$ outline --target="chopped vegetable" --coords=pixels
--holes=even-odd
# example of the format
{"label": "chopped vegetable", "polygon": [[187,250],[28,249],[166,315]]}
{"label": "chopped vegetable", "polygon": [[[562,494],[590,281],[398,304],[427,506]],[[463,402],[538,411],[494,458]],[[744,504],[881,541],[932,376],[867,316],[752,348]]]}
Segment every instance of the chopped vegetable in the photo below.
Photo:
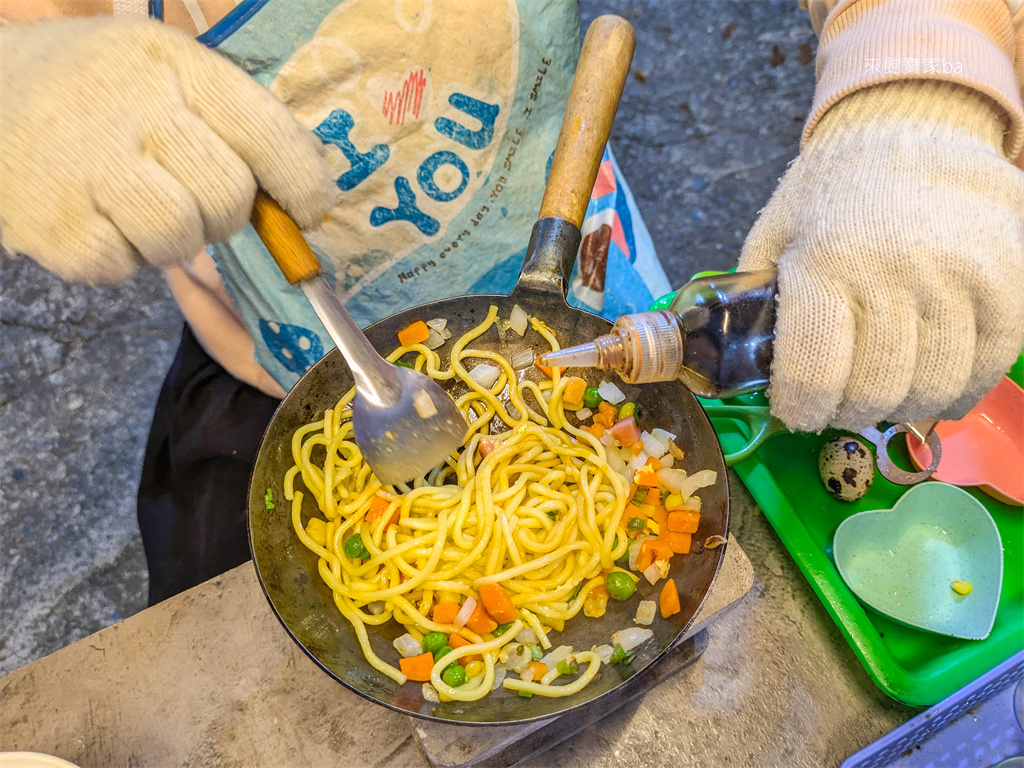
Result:
{"label": "chopped vegetable", "polygon": [[[539,364],[538,362],[534,361],[534,366],[536,367],[546,375],[550,378],[553,378],[554,372],[553,368],[549,366],[544,366]],[[558,368],[559,373],[565,370],[563,366]]]}
{"label": "chopped vegetable", "polygon": [[649,601],[645,600],[640,602],[636,614],[634,621],[638,624],[648,626],[652,623],[658,608],[656,601]]}
{"label": "chopped vegetable", "polygon": [[667,577],[668,567],[668,561],[660,560],[653,563],[642,572],[644,576],[650,584],[654,585],[662,578]]}
{"label": "chopped vegetable", "polygon": [[678,592],[675,584],[674,579],[668,579],[661,591],[659,599],[661,617],[667,619],[680,612],[681,609]]}
{"label": "chopped vegetable", "polygon": [[547,512],[546,515],[549,519],[553,522],[557,521],[557,514],[554,512]]}
{"label": "chopped vegetable", "polygon": [[667,520],[667,530],[682,533],[695,533],[699,527],[700,517],[700,513],[686,510],[670,511]]}
{"label": "chopped vegetable", "polygon": [[727,539],[725,537],[718,535],[714,535],[707,538],[704,543],[704,547],[707,549],[715,549],[727,543]]}
{"label": "chopped vegetable", "polygon": [[453,624],[457,615],[461,609],[461,606],[455,603],[439,603],[434,606],[432,616],[434,622],[438,624]]}
{"label": "chopped vegetable", "polygon": [[435,663],[434,656],[428,652],[417,656],[401,658],[399,663],[401,671],[406,675],[409,680],[417,682],[429,682],[431,672]]}
{"label": "chopped vegetable", "polygon": [[645,518],[633,517],[627,521],[627,532],[633,532],[638,531],[643,529],[646,523]]}
{"label": "chopped vegetable", "polygon": [[613,382],[605,381],[598,386],[599,393],[603,399],[614,405],[617,405],[625,400],[625,395]]}
{"label": "chopped vegetable", "polygon": [[576,411],[576,415],[577,419],[581,422],[591,417],[593,413],[591,409],[587,407],[583,407]]}
{"label": "chopped vegetable", "polygon": [[520,336],[524,336],[528,323],[528,313],[516,303],[513,307],[506,327],[514,331]]}
{"label": "chopped vegetable", "polygon": [[364,545],[361,534],[357,533],[345,539],[343,546],[344,554],[348,557],[354,559],[365,559],[370,557],[370,553]]}
{"label": "chopped vegetable", "polygon": [[620,644],[615,644],[609,663],[612,665],[617,665],[621,664],[628,665],[632,663],[635,658],[635,653],[625,651]]}
{"label": "chopped vegetable", "polygon": [[589,426],[583,427],[583,430],[588,432],[600,440],[604,437],[606,431],[606,427],[600,424],[594,424]]}
{"label": "chopped vegetable", "polygon": [[492,632],[496,637],[502,635],[509,630],[514,622],[507,622],[498,625]]}
{"label": "chopped vegetable", "polygon": [[533,661],[527,665],[526,669],[521,673],[521,679],[527,682],[537,681],[539,682],[547,672],[547,666],[538,661]]}
{"label": "chopped vegetable", "polygon": [[326,522],[318,518],[311,518],[308,523],[305,529],[307,534],[313,541],[322,546],[326,545],[327,529]]}
{"label": "chopped vegetable", "polygon": [[701,470],[688,477],[677,490],[685,498],[691,496],[694,492],[700,488],[710,486],[715,484],[717,480],[717,473],[712,470]]}
{"label": "chopped vegetable", "polygon": [[639,442],[641,433],[632,416],[621,420],[611,426],[609,432],[619,445],[624,446],[639,446],[642,451],[642,444]]}
{"label": "chopped vegetable", "polygon": [[536,632],[531,627],[523,627],[516,636],[515,638],[518,642],[531,645],[539,642]]}
{"label": "chopped vegetable", "polygon": [[467,679],[473,679],[483,674],[485,670],[485,666],[483,662],[478,660],[473,660],[465,665],[465,671]]}
{"label": "chopped vegetable", "polygon": [[660,428],[651,429],[651,435],[661,443],[666,446],[667,450],[669,441],[675,439],[676,435]]}
{"label": "chopped vegetable", "polygon": [[644,444],[644,450],[648,455],[659,459],[667,453],[667,446],[650,433],[643,431],[641,434],[641,439]]}
{"label": "chopped vegetable", "polygon": [[399,331],[397,335],[400,346],[406,347],[426,341],[430,334],[430,329],[422,320],[418,320]]}
{"label": "chopped vegetable", "polygon": [[657,460],[653,459],[649,459],[642,467],[634,471],[633,482],[639,486],[653,488],[657,488],[659,484],[658,470],[655,469],[651,462]]}
{"label": "chopped vegetable", "polygon": [[633,627],[628,627],[613,634],[611,640],[614,645],[619,645],[626,651],[631,651],[651,639],[654,635],[653,631],[647,628]]}
{"label": "chopped vegetable", "polygon": [[637,562],[644,542],[652,538],[649,536],[641,536],[633,541],[629,548],[629,559],[628,561],[630,570],[643,570],[637,568]]}
{"label": "chopped vegetable", "polygon": [[453,664],[445,669],[441,674],[441,678],[444,683],[452,687],[457,687],[466,683],[467,677],[466,670],[461,666],[457,664]]}
{"label": "chopped vegetable", "polygon": [[385,601],[373,601],[366,606],[371,615],[380,615],[384,613],[386,609],[386,605]]}
{"label": "chopped vegetable", "polygon": [[637,409],[635,403],[627,401],[619,407],[618,416],[620,419],[635,416]]}
{"label": "chopped vegetable", "polygon": [[265,493],[265,510],[271,510],[275,509],[275,505],[273,501],[273,493],[272,489],[268,487]]}
{"label": "chopped vegetable", "polygon": [[440,698],[437,691],[430,682],[425,682],[422,687],[422,695],[425,701],[433,703],[440,703]]}
{"label": "chopped vegetable", "polygon": [[[394,365],[405,368],[409,369],[413,369],[416,367],[411,363],[399,360],[398,361],[394,361]],[[432,685],[430,690],[433,690]]]}
{"label": "chopped vegetable", "polygon": [[515,608],[503,587],[495,583],[487,583],[480,586],[479,591],[481,602],[492,618],[499,622],[513,622],[516,618]]}
{"label": "chopped vegetable", "polygon": [[449,653],[450,653],[454,650],[450,645],[446,644],[433,653],[435,662],[438,661]]}
{"label": "chopped vegetable", "polygon": [[583,405],[583,398],[586,388],[586,383],[582,378],[573,376],[568,378],[567,383],[563,392],[563,402],[570,407]]}
{"label": "chopped vegetable", "polygon": [[533,698],[533,693],[529,691],[521,688],[518,692],[518,697],[528,698]]}
{"label": "chopped vegetable", "polygon": [[425,651],[420,642],[411,635],[407,633],[393,640],[393,645],[402,657],[406,658],[422,654]]}
{"label": "chopped vegetable", "polygon": [[556,668],[559,673],[563,675],[576,675],[579,671],[579,664],[574,658],[571,657],[558,661]]}
{"label": "chopped vegetable", "polygon": [[490,389],[497,381],[501,373],[501,369],[497,366],[489,363],[483,363],[476,366],[469,371],[469,377],[486,389]]}
{"label": "chopped vegetable", "polygon": [[641,546],[639,554],[636,560],[635,570],[644,571],[657,560],[669,561],[674,553],[668,544],[656,539],[646,539]]}
{"label": "chopped vegetable", "polygon": [[621,601],[625,600],[632,596],[636,591],[636,587],[635,583],[631,577],[625,573],[618,571],[608,574],[605,580],[605,586],[610,596],[615,599]]}
{"label": "chopped vegetable", "polygon": [[514,370],[522,370],[530,367],[534,362],[536,356],[532,348],[527,348],[516,350],[512,355],[510,361],[511,365]]}
{"label": "chopped vegetable", "polygon": [[571,601],[576,599],[580,592],[585,582],[581,581],[576,586],[568,598]]}
{"label": "chopped vegetable", "polygon": [[544,657],[543,649],[538,645],[531,645],[530,648],[531,656],[534,661],[539,661]]}
{"label": "chopped vegetable", "polygon": [[460,628],[466,625],[470,617],[477,606],[476,600],[471,597],[467,597],[466,601],[462,605],[458,614],[453,622],[455,626]]}
{"label": "chopped vegetable", "polygon": [[[425,635],[421,643],[423,651],[433,654],[438,650],[448,644],[448,638],[444,633],[438,632],[430,632]],[[435,610],[435,621],[436,619],[436,608]]]}
{"label": "chopped vegetable", "polygon": [[657,471],[657,479],[661,486],[666,489],[672,494],[675,494],[684,499],[687,494],[680,493],[680,488],[688,477],[686,472],[681,469],[672,469],[664,468]]}
{"label": "chopped vegetable", "polygon": [[972,591],[973,587],[969,581],[954,580],[951,585],[952,590],[958,594],[963,595],[967,595]]}
{"label": "chopped vegetable", "polygon": [[[378,494],[372,500],[366,516],[367,521],[371,523],[377,522],[390,506],[393,499],[390,495],[386,496]],[[397,523],[400,515],[400,510],[397,506],[388,524],[393,524]]]}
{"label": "chopped vegetable", "polygon": [[692,533],[675,532],[670,530],[663,530],[659,535],[659,539],[669,546],[673,553],[680,554],[686,554],[690,552]]}
{"label": "chopped vegetable", "polygon": [[583,609],[585,615],[591,618],[598,618],[604,615],[606,611],[609,594],[604,585],[598,585],[590,591],[584,603]]}
{"label": "chopped vegetable", "polygon": [[609,664],[614,650],[612,646],[607,644],[603,644],[592,649],[598,656],[603,664]]}
{"label": "chopped vegetable", "polygon": [[603,397],[601,396],[597,387],[586,387],[583,398],[584,405],[588,408],[593,409],[597,408],[603,400]]}
{"label": "chopped vegetable", "polygon": [[430,328],[428,337],[424,342],[424,346],[432,350],[437,349],[443,345],[445,341],[445,338],[442,333],[432,328]]}
{"label": "chopped vegetable", "polygon": [[[491,632],[497,627],[497,622],[488,614],[483,605],[476,604],[465,625],[469,629],[478,634],[483,634]],[[467,597],[467,601],[471,599]]]}
{"label": "chopped vegetable", "polygon": [[683,450],[679,448],[674,437],[669,439],[668,446],[669,454],[673,456],[677,460],[681,461],[685,458],[685,454]]}
{"label": "chopped vegetable", "polygon": [[551,651],[540,660],[549,670],[555,668],[560,661],[571,656],[573,650],[572,646],[562,645]]}

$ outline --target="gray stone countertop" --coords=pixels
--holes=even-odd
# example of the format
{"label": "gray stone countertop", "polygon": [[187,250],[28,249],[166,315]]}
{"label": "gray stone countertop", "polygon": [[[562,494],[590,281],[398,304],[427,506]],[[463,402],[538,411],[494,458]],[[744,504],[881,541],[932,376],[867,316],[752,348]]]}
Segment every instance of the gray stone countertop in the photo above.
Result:
{"label": "gray stone countertop", "polygon": [[[250,765],[429,766],[417,743],[411,719],[362,699],[323,674],[298,649],[273,616],[248,564],[0,679],[0,750],[32,750],[55,754],[79,765]],[[698,662],[600,722],[533,760],[531,764],[581,768],[585,766],[833,766],[916,713],[889,699],[874,686],[738,479],[732,474],[733,532],[754,566],[754,587],[734,608],[711,623],[707,648]]]}

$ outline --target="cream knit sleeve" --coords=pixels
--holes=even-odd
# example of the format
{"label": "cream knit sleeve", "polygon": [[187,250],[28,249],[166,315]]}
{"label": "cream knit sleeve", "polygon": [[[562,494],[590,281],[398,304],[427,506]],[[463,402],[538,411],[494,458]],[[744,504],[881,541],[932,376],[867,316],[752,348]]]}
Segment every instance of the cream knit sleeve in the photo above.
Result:
{"label": "cream knit sleeve", "polygon": [[1007,123],[1003,149],[1009,159],[1021,158],[1024,145],[1024,0],[799,0],[808,11],[813,25],[820,38],[816,67],[818,82],[813,105],[803,133],[804,144],[815,130],[824,114],[843,98],[866,87],[892,81],[912,79],[944,80],[967,86],[991,98],[1005,114]]}

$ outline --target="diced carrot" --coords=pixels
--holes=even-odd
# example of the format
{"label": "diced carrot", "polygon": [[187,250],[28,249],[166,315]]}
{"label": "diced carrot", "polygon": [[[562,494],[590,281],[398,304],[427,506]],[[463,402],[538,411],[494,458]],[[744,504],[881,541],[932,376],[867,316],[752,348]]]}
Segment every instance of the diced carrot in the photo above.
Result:
{"label": "diced carrot", "polygon": [[400,659],[400,669],[407,676],[409,680],[419,682],[429,682],[432,669],[435,663],[435,659],[431,653],[425,653],[421,655]]}
{"label": "diced carrot", "polygon": [[668,512],[660,505],[653,508],[650,513],[650,517],[661,527],[666,526],[667,522]]}
{"label": "diced carrot", "polygon": [[497,622],[488,614],[483,605],[478,604],[467,621],[465,626],[472,631],[478,634],[482,634],[492,632],[497,626]]}
{"label": "diced carrot", "polygon": [[[453,650],[473,643],[458,633],[452,633],[448,639],[448,644]],[[464,665],[475,660],[482,660],[482,656],[478,654],[472,654],[461,657],[458,661]]]}
{"label": "diced carrot", "polygon": [[426,341],[430,334],[430,329],[423,321],[418,320],[399,331],[397,335],[400,345],[405,347]]}
{"label": "diced carrot", "polygon": [[603,414],[595,414],[593,417],[593,423],[600,425],[606,428],[610,428],[614,423],[610,416]]}
{"label": "diced carrot", "polygon": [[674,580],[670,578],[666,582],[661,591],[659,600],[661,616],[666,619],[680,612],[681,608],[677,589]]}
{"label": "diced carrot", "polygon": [[[550,378],[553,378],[553,367],[540,365],[535,362],[534,365],[546,375]],[[563,366],[558,368],[559,373],[563,372],[565,369]]]}
{"label": "diced carrot", "polygon": [[689,553],[691,544],[691,534],[676,532],[669,530],[662,530],[658,538],[669,546],[674,554],[685,554]]}
{"label": "diced carrot", "polygon": [[563,400],[566,404],[571,406],[582,405],[584,393],[586,388],[586,383],[582,378],[573,376],[568,378],[567,383],[563,392]]}
{"label": "diced carrot", "polygon": [[646,520],[649,516],[647,512],[644,509],[633,504],[628,504],[625,508],[621,518],[624,528],[631,518],[640,518]]}
{"label": "diced carrot", "polygon": [[547,672],[547,666],[540,662],[530,662],[525,669],[531,673],[527,676],[531,682],[539,682]]}
{"label": "diced carrot", "polygon": [[648,463],[644,466],[634,472],[633,477],[633,482],[639,486],[651,488],[657,488],[658,484],[658,478],[656,472],[650,471]]}
{"label": "diced carrot", "polygon": [[495,583],[487,583],[480,586],[479,591],[481,602],[491,617],[496,621],[502,623],[513,622],[516,617],[515,607],[503,587]]}
{"label": "diced carrot", "polygon": [[613,423],[617,419],[618,409],[617,407],[606,401],[602,401],[598,406],[598,413],[602,415],[607,415],[611,417]]}
{"label": "diced carrot", "polygon": [[631,454],[634,456],[638,456],[642,453],[643,449],[643,442],[638,441],[631,444]]}
{"label": "diced carrot", "polygon": [[478,446],[481,456],[485,458],[488,455],[500,444],[498,440],[493,440],[484,438],[479,442]]}
{"label": "diced carrot", "polygon": [[452,603],[439,603],[433,607],[432,617],[434,622],[440,624],[453,624],[461,608],[460,604]]}
{"label": "diced carrot", "polygon": [[682,510],[670,512],[668,516],[667,525],[669,531],[691,534],[696,532],[698,528],[700,519],[700,514],[696,512]]}
{"label": "diced carrot", "polygon": [[641,549],[636,562],[636,570],[641,572],[645,570],[656,560],[670,560],[674,553],[668,545],[663,541],[655,539],[648,539],[643,542]]}
{"label": "diced carrot", "polygon": [[[366,518],[371,524],[377,522],[386,511],[395,497],[389,495],[376,495],[371,502]],[[398,522],[400,518],[400,506],[396,505],[395,509],[388,524],[394,524]]]}
{"label": "diced carrot", "polygon": [[655,472],[662,468],[662,464],[660,460],[655,457],[650,457],[647,462],[647,465],[650,466],[651,470]]}
{"label": "diced carrot", "polygon": [[600,424],[595,424],[583,427],[582,429],[588,432],[598,439],[600,439],[604,435],[606,431],[606,427]]}

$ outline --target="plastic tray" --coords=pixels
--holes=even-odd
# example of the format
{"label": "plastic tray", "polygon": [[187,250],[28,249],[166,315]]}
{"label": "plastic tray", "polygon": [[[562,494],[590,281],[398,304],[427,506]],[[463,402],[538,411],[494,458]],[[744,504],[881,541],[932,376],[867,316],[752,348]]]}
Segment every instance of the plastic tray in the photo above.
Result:
{"label": "plastic tray", "polygon": [[[943,699],[1024,648],[1024,574],[1019,564],[1024,560],[1024,513],[1021,508],[1007,505],[975,489],[966,489],[988,509],[1000,531],[1004,549],[1004,576],[999,606],[991,634],[982,641],[959,640],[903,626],[861,604],[842,580],[832,557],[832,538],[841,520],[859,511],[890,508],[909,487],[894,485],[877,474],[869,494],[854,503],[838,502],[827,493],[817,473],[817,456],[822,443],[841,434],[827,431],[820,435],[781,433],[769,439],[734,467],[863,665],[880,688],[894,699],[915,706],[929,706]],[[759,429],[755,419],[711,417],[726,453],[740,451]],[[903,440],[895,440],[889,453],[903,468],[912,469]],[[726,400],[724,404],[758,407],[767,403],[761,394]],[[1008,375],[1016,382],[1024,386],[1024,355]]]}
{"label": "plastic tray", "polygon": [[844,761],[841,768],[969,768],[994,766],[1002,760],[1024,754],[1024,735],[1017,717],[1024,713],[1015,712],[1014,692],[1024,674],[1024,652],[1016,654],[972,683]]}

